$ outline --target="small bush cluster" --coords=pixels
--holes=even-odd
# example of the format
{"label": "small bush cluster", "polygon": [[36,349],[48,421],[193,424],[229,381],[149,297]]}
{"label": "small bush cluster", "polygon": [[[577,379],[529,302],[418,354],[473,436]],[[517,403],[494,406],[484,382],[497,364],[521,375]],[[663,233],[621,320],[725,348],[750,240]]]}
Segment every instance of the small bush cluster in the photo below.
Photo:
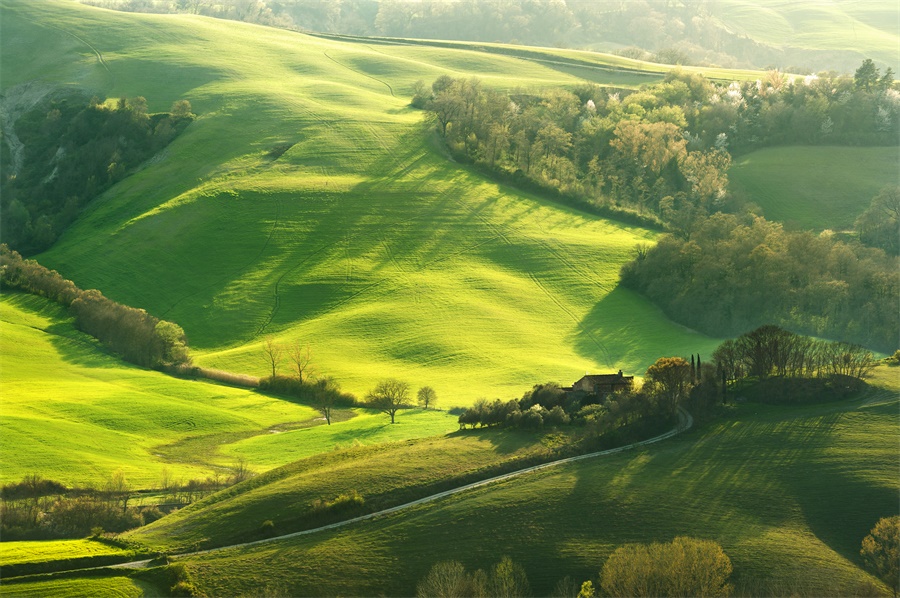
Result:
{"label": "small bush cluster", "polygon": [[161,367],[191,363],[186,337],[181,327],[174,323],[156,318],[144,310],[127,306],[108,299],[96,290],[84,291],[55,271],[49,270],[34,260],[27,260],[3,243],[0,247],[0,286],[19,289],[29,293],[45,297],[67,308],[74,317],[76,328],[96,338],[112,351],[127,361],[146,367]]}
{"label": "small bush cluster", "polygon": [[352,510],[361,507],[365,505],[365,498],[356,490],[354,489],[339,495],[331,500],[316,499],[311,503],[312,511],[337,513]]}
{"label": "small bush cluster", "polygon": [[417,586],[416,596],[422,598],[465,596],[483,596],[522,597],[530,595],[530,586],[524,568],[505,555],[497,564],[486,572],[482,569],[469,573],[463,564],[457,561],[443,561],[435,564]]}

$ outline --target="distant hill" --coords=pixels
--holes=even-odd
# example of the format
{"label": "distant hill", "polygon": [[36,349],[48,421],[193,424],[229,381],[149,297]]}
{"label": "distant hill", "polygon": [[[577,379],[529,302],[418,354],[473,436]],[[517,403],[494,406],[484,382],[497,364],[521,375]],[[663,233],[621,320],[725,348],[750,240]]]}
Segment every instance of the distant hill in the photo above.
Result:
{"label": "distant hill", "polygon": [[91,4],[143,11],[193,11],[219,17],[320,32],[397,37],[497,42],[554,47],[625,51],[632,55],[644,54],[660,62],[778,69],[802,73],[828,70],[851,72],[867,57],[880,65],[900,72],[900,10],[891,0],[870,0],[863,2],[784,2],[780,0],[689,0],[682,2],[602,0],[511,0],[506,2],[433,0],[414,1],[404,0],[296,0],[212,3],[201,1],[177,4],[169,0],[82,0]]}

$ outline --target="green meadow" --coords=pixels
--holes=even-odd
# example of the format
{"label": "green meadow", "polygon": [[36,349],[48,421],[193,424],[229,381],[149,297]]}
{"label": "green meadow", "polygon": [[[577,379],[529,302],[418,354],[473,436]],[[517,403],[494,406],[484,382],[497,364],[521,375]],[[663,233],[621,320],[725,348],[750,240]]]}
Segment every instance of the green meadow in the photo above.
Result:
{"label": "green meadow", "polygon": [[17,482],[30,473],[72,485],[101,485],[118,469],[135,488],[158,488],[165,470],[174,482],[227,473],[242,460],[253,472],[265,471],[305,456],[342,447],[402,440],[445,433],[456,428],[456,418],[443,411],[411,411],[398,414],[398,424],[391,426],[387,416],[363,409],[341,412],[332,426],[326,426],[316,409],[251,391],[198,381],[182,380],[126,364],[104,352],[97,342],[74,329],[61,309],[41,298],[15,293],[0,297],[0,351],[3,355],[3,401],[0,449],[0,482]]}
{"label": "green meadow", "polygon": [[89,578],[61,579],[38,582],[18,583],[14,585],[6,584],[0,587],[0,596],[10,596],[32,598],[40,598],[48,596],[53,596],[57,598],[82,598],[86,596],[101,596],[105,598],[134,598],[159,595],[159,590],[155,586],[139,580],[126,577],[87,577]]}
{"label": "green meadow", "polygon": [[412,595],[419,580],[437,560],[461,560],[469,570],[491,566],[505,553],[525,567],[535,595],[548,595],[566,574],[579,581],[596,578],[607,556],[618,546],[630,542],[666,541],[681,534],[719,541],[734,564],[733,580],[740,595],[853,595],[870,583],[881,592],[888,591],[860,568],[859,544],[878,518],[896,513],[900,486],[900,467],[897,462],[898,370],[881,367],[869,393],[856,400],[799,408],[744,404],[731,407],[725,417],[652,447],[561,466],[425,504],[401,513],[303,537],[189,557],[184,559],[202,589],[213,595],[265,590],[316,595]]}
{"label": "green meadow", "polygon": [[14,565],[26,563],[42,563],[62,559],[129,554],[131,551],[109,545],[89,539],[79,539],[77,540],[66,540],[33,542],[29,541],[11,542],[0,542],[0,566]]}
{"label": "green meadow", "polygon": [[900,147],[858,147],[810,146],[766,148],[736,158],[729,172],[730,189],[760,205],[767,219],[781,221],[791,228],[844,230],[852,228],[855,220],[869,205],[873,197],[885,186],[900,184]]}
{"label": "green meadow", "polygon": [[897,69],[898,65],[897,45],[900,38],[900,24],[897,19],[895,3],[889,0],[872,0],[864,2],[841,2],[833,0],[818,2],[785,2],[781,0],[724,0],[716,3],[711,12],[734,32],[780,48],[789,47],[824,51],[857,52],[860,64],[864,58],[873,58]]}
{"label": "green meadow", "polygon": [[125,534],[127,538],[151,549],[175,553],[196,548],[209,548],[265,538],[260,526],[267,520],[274,526],[269,535],[281,535],[333,522],[333,515],[314,511],[313,502],[328,501],[355,491],[362,495],[366,507],[350,514],[336,514],[341,519],[405,503],[434,493],[525,466],[526,460],[550,459],[550,449],[563,441],[563,436],[555,432],[545,435],[514,431],[470,431],[368,446],[348,446],[295,461],[184,508],[152,524]]}
{"label": "green meadow", "polygon": [[[631,258],[635,244],[654,242],[653,232],[574,211],[494,182],[445,157],[423,113],[407,107],[414,81],[441,76],[477,76],[488,86],[507,89],[575,86],[585,80],[538,62],[468,50],[347,42],[191,16],[122,14],[66,2],[29,3],[4,1],[2,68],[16,73],[2,82],[5,88],[26,80],[85,85],[110,97],[146,95],[152,111],[166,108],[176,99],[189,98],[198,119],[158,157],[100,197],[41,260],[84,288],[98,288],[112,298],[183,325],[200,365],[258,375],[267,373],[260,346],[265,337],[310,343],[318,372],[336,377],[345,389],[361,396],[385,375],[436,388],[444,406],[469,404],[479,397],[511,397],[546,379],[569,384],[587,371],[641,372],[661,354],[709,353],[718,342],[674,324],[646,300],[616,288],[619,267]],[[274,148],[291,147],[277,158]]]}

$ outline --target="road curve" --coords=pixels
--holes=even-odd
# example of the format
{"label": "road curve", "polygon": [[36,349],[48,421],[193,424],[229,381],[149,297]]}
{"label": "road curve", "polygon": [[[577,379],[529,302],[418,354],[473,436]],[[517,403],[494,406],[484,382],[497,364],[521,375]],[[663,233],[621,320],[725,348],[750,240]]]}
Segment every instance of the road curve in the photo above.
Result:
{"label": "road curve", "polygon": [[[674,436],[693,427],[693,418],[686,410],[679,408],[677,425],[667,432],[652,438],[620,447],[557,460],[525,468],[462,486],[389,508],[332,524],[260,540],[171,555],[169,558],[181,558],[208,554],[230,549],[254,546],[317,533],[388,515],[423,504],[463,492],[503,481],[537,471],[577,461],[615,454],[656,443]],[[112,568],[129,569],[146,568],[151,562],[151,558],[101,567],[91,567],[90,569]]]}
{"label": "road curve", "polygon": [[[533,466],[465,485],[386,509],[328,525],[260,540],[197,551],[172,555],[175,558],[207,554],[233,548],[243,548],[312,534],[387,515],[449,496],[537,471],[556,466],[577,461],[624,452],[636,448],[656,443],[674,436],[691,428],[693,424],[693,418],[686,410],[679,408],[678,423],[672,430],[652,438],[620,447],[557,460]],[[116,567],[125,567],[133,563],[123,563]]]}

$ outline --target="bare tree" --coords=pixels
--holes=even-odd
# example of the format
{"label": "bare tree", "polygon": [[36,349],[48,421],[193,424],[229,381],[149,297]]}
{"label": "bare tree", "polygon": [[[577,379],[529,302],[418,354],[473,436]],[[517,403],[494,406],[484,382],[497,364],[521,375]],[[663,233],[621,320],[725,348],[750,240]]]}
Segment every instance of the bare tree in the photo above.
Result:
{"label": "bare tree", "polygon": [[332,377],[327,377],[316,381],[313,387],[313,404],[320,412],[325,417],[327,425],[331,424],[332,411],[341,397],[340,388],[337,382]]}
{"label": "bare tree", "polygon": [[405,382],[395,379],[386,379],[379,382],[373,390],[369,392],[366,398],[369,406],[374,409],[377,409],[389,415],[391,419],[391,424],[395,423],[395,415],[398,410],[411,407],[409,400],[409,384]]}
{"label": "bare tree", "polygon": [[311,365],[312,357],[311,349],[309,344],[304,344],[299,341],[294,341],[288,348],[289,357],[294,366],[294,368],[301,383],[310,378],[314,375],[314,367]]}
{"label": "bare tree", "polygon": [[275,341],[271,336],[265,338],[263,345],[263,351],[266,359],[270,365],[272,373],[270,374],[274,379],[277,373],[277,368],[281,361],[284,350],[283,346]]}
{"label": "bare tree", "polygon": [[436,392],[429,386],[424,386],[418,390],[417,397],[418,404],[423,408],[427,410],[429,406],[433,407],[437,400]]}

